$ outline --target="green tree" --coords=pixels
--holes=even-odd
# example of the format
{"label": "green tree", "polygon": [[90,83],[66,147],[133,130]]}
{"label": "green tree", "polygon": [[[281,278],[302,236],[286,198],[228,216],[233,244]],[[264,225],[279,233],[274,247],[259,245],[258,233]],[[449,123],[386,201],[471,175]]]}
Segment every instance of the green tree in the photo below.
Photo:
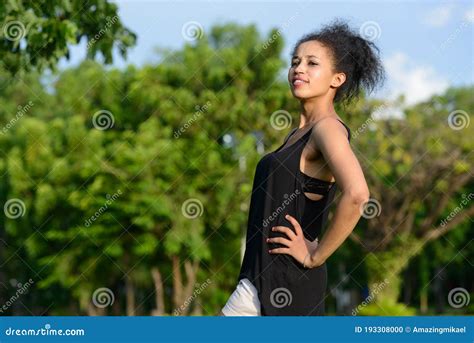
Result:
{"label": "green tree", "polygon": [[[396,304],[399,298],[402,284],[402,272],[408,265],[412,258],[421,253],[426,245],[453,230],[457,230],[468,225],[468,218],[474,214],[472,187],[473,149],[473,126],[469,124],[469,115],[474,109],[474,103],[470,95],[473,90],[472,88],[449,89],[444,95],[435,96],[428,101],[414,106],[405,110],[403,119],[376,120],[368,119],[368,125],[360,124],[357,134],[357,148],[366,173],[371,194],[371,199],[363,215],[368,218],[367,227],[362,234],[355,232],[352,236],[367,252],[366,262],[369,284],[373,287],[381,286],[382,291],[376,297],[378,303],[374,308],[384,307],[391,309],[385,312],[398,311]],[[381,108],[373,108],[368,111],[376,111]],[[456,215],[450,214],[454,210]]]}
{"label": "green tree", "polygon": [[0,2],[0,55],[1,67],[15,75],[19,72],[35,69],[41,71],[47,68],[55,69],[57,63],[61,57],[69,57],[69,47],[78,43],[84,38],[87,44],[87,56],[93,58],[98,54],[102,55],[105,63],[111,63],[113,59],[113,51],[116,47],[122,56],[126,57],[127,49],[135,44],[136,35],[124,26],[117,14],[117,6],[105,0],[95,0],[86,2],[66,0],[42,0],[38,1],[24,0],[9,0]]}

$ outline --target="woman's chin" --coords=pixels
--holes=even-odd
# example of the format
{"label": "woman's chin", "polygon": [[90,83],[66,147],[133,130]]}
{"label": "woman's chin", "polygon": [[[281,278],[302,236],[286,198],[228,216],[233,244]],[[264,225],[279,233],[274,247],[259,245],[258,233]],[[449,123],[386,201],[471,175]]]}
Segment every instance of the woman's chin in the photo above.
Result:
{"label": "woman's chin", "polygon": [[308,96],[305,96],[304,92],[303,92],[296,90],[292,90],[292,93],[293,97],[294,97],[298,99],[304,99]]}

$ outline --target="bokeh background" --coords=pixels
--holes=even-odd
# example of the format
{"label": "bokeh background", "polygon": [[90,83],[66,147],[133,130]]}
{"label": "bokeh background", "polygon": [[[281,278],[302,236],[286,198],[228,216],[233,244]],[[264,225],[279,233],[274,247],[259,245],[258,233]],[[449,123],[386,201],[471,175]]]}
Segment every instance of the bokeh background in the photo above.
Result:
{"label": "bokeh background", "polygon": [[217,315],[236,285],[243,253],[251,190],[256,163],[263,155],[277,148],[299,120],[299,104],[291,95],[286,79],[291,48],[302,35],[317,29],[338,17],[379,46],[388,81],[375,94],[362,94],[358,100],[336,111],[352,129],[351,145],[363,168],[372,197],[350,238],[327,260],[329,277],[326,302],[328,315],[473,315],[473,217],[474,213],[473,152],[474,71],[473,40],[474,7],[470,1],[445,2],[431,1],[299,1],[200,1],[8,0],[0,6],[0,315]]}

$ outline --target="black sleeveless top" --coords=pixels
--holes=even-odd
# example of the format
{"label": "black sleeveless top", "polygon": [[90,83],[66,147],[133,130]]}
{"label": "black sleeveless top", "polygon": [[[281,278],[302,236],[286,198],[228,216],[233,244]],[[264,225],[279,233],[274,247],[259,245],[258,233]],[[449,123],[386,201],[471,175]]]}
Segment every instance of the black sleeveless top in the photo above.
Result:
{"label": "black sleeveless top", "polygon": [[[295,142],[282,149],[290,137],[297,129],[293,130],[286,138],[282,146],[276,150],[263,156],[256,166],[249,212],[246,239],[246,248],[238,280],[248,278],[257,290],[263,316],[276,315],[280,316],[311,315],[325,315],[325,295],[327,283],[327,274],[326,263],[316,268],[306,269],[289,254],[269,254],[268,250],[285,246],[279,243],[267,243],[265,238],[276,237],[288,238],[284,233],[271,231],[271,227],[279,225],[286,226],[295,231],[292,225],[285,217],[286,213],[292,215],[300,224],[306,239],[313,240],[320,236],[327,220],[328,212],[336,191],[336,183],[310,177],[299,169],[300,157],[314,127],[311,127],[304,135]],[[311,200],[303,192],[316,193],[324,196],[318,200]],[[350,143],[350,129],[338,119],[348,129],[348,138]]]}

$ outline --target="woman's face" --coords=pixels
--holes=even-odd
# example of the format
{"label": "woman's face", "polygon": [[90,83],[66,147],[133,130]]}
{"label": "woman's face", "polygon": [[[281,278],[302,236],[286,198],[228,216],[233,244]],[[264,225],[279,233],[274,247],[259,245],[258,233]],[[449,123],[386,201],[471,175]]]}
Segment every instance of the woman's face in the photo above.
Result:
{"label": "woman's face", "polygon": [[292,58],[288,74],[288,79],[293,96],[300,99],[310,98],[320,96],[325,94],[329,91],[331,87],[337,87],[345,80],[340,81],[341,73],[334,74],[332,64],[333,64],[332,57],[329,50],[318,41],[313,40],[305,42],[299,45],[294,56]]}

